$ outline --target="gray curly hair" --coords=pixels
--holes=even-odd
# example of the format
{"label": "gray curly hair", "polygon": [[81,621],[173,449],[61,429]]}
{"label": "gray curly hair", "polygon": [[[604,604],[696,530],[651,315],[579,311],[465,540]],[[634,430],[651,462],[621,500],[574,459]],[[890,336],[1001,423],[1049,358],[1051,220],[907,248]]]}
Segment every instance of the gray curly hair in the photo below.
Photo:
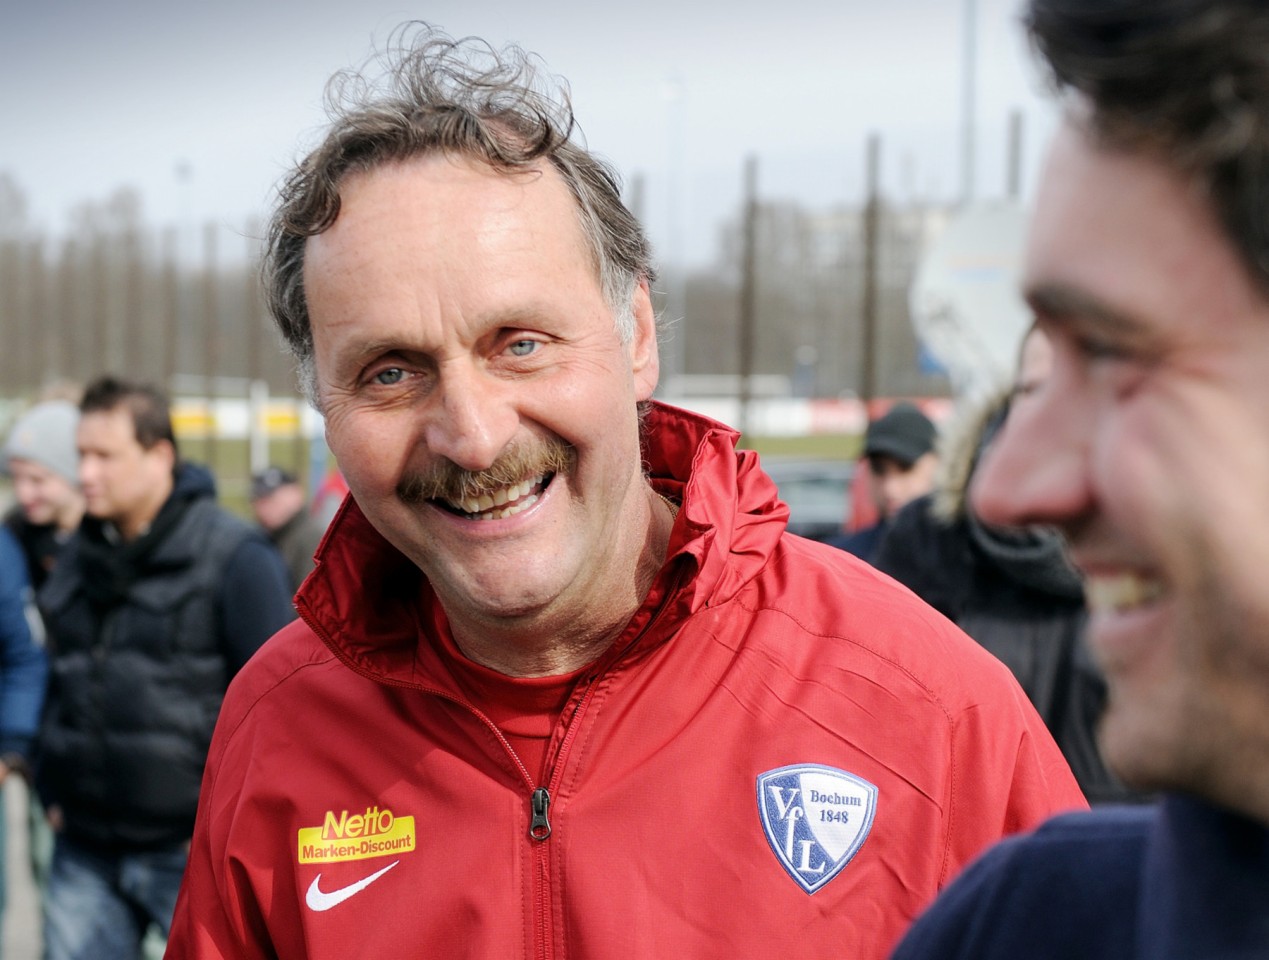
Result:
{"label": "gray curly hair", "polygon": [[469,156],[508,172],[525,169],[544,159],[558,171],[577,201],[580,222],[606,302],[614,313],[619,335],[628,343],[635,329],[630,299],[638,282],[655,280],[650,244],[639,222],[621,201],[619,176],[609,165],[571,139],[576,126],[566,82],[541,73],[536,57],[512,44],[500,51],[478,38],[453,39],[423,22],[410,22],[394,30],[384,51],[369,58],[382,67],[382,76],[373,79],[365,68],[337,72],[326,85],[325,104],[331,123],[322,142],[297,165],[280,187],[278,204],[269,224],[262,268],[268,306],[296,360],[300,384],[311,403],[318,406],[311,323],[302,280],[307,239],[330,228],[340,212],[340,187],[347,176],[415,157],[440,153]]}

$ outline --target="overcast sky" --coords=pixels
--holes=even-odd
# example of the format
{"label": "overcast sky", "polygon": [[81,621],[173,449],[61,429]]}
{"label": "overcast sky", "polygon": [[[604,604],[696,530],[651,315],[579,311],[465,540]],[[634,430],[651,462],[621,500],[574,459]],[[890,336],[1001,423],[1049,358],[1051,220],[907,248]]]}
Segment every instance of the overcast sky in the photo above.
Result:
{"label": "overcast sky", "polygon": [[[654,0],[618,4],[592,0],[443,0],[406,4],[385,0],[72,0],[11,3],[0,29],[0,167],[26,191],[34,224],[60,231],[71,208],[129,185],[141,191],[146,219],[158,223],[219,221],[236,226],[265,213],[280,176],[320,129],[322,85],[333,70],[358,62],[403,19],[426,18],[452,34],[519,42],[570,82],[581,126],[590,148],[612,161],[626,179],[644,183],[644,215],[662,261],[676,255],[698,263],[710,259],[717,220],[739,201],[745,156],[757,155],[762,195],[827,205],[861,198],[866,138],[875,131],[882,139],[883,184],[891,197],[951,200],[961,195],[965,7],[960,0]],[[1024,119],[1024,190],[1028,195],[1055,115],[1017,25],[1017,0],[976,0],[976,196],[1003,195],[1009,112],[1020,109]]]}

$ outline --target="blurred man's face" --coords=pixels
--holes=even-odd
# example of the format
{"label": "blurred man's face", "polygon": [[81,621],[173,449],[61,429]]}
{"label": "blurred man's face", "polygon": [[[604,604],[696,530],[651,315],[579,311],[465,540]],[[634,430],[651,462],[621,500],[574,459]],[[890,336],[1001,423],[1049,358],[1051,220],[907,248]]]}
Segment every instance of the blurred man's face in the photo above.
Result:
{"label": "blurred man's face", "polygon": [[82,501],[78,489],[56,472],[35,461],[13,457],[9,462],[9,470],[13,484],[15,498],[26,520],[36,525],[57,524],[61,526],[72,526],[77,522]]}
{"label": "blurred man's face", "polygon": [[1188,789],[1245,810],[1250,795],[1269,796],[1269,594],[1264,584],[1269,561],[1269,304],[1251,280],[1200,194],[1151,157],[1104,152],[1069,121],[1054,143],[1032,221],[1025,272],[1025,293],[1052,348],[1052,371],[1022,403],[1017,403],[974,479],[974,505],[985,521],[1001,524],[1053,524],[1066,533],[1074,562],[1087,574],[1091,617],[1089,638],[1110,683],[1110,700],[1100,736],[1107,761],[1130,783],[1144,787]]}
{"label": "blurred man's face", "polygon": [[474,162],[431,156],[357,174],[344,182],[339,217],[329,230],[308,240],[304,282],[313,325],[318,386],[329,441],[360,507],[377,529],[425,572],[454,623],[572,630],[610,618],[613,598],[630,595],[629,571],[645,547],[647,487],[643,479],[636,403],[650,397],[656,382],[655,324],[646,288],[636,288],[631,303],[636,329],[633,343],[622,343],[602,292],[571,193],[551,166],[513,177]]}
{"label": "blurred man's face", "polygon": [[279,529],[294,517],[296,513],[304,508],[306,497],[300,484],[283,484],[283,485],[252,501],[253,512],[259,524],[267,530],[273,531]]}
{"label": "blurred man's face", "polygon": [[938,463],[937,453],[929,452],[908,465],[886,455],[875,455],[869,458],[872,487],[879,513],[882,518],[890,518],[903,506],[915,499],[928,493],[933,489]]}
{"label": "blurred man's face", "polygon": [[124,406],[110,410],[86,412],[81,416],[77,432],[77,441],[80,457],[80,478],[87,514],[116,524],[127,540],[135,537],[152,521],[172,490],[172,472],[175,456],[170,444],[162,441],[149,449],[144,448],[137,439],[132,415]]}

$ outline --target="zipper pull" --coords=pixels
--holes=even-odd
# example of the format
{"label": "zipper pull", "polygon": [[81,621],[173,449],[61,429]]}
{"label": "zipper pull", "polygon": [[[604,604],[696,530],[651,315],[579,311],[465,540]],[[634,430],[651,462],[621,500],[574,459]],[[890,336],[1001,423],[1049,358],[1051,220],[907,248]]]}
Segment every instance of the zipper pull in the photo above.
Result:
{"label": "zipper pull", "polygon": [[548,791],[543,787],[538,787],[533,792],[531,797],[532,813],[532,820],[529,831],[529,836],[536,841],[545,841],[552,833],[548,817],[550,798]]}

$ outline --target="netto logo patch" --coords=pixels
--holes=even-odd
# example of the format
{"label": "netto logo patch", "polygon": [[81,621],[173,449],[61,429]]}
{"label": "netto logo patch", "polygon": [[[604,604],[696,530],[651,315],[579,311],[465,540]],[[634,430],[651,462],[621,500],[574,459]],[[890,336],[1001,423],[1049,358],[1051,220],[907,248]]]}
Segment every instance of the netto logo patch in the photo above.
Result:
{"label": "netto logo patch", "polygon": [[338,815],[333,811],[327,811],[322,825],[298,830],[298,858],[300,863],[323,863],[360,860],[415,851],[416,837],[413,816],[395,816],[392,811],[374,806],[366,809],[364,813],[350,815],[348,810],[342,810]]}

